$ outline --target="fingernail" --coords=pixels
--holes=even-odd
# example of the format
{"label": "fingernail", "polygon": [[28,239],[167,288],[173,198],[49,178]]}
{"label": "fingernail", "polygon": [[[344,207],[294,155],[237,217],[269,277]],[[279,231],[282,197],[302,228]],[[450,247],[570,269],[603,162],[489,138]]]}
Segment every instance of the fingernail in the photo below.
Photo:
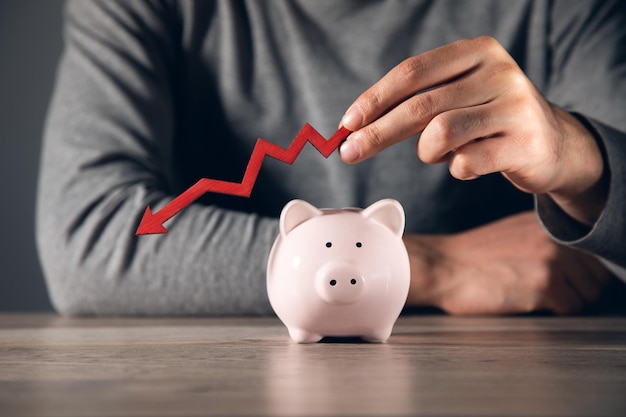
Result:
{"label": "fingernail", "polygon": [[356,161],[360,156],[360,149],[357,142],[354,140],[347,140],[342,143],[339,150],[340,156],[343,161],[348,163]]}
{"label": "fingernail", "polygon": [[342,118],[341,124],[348,129],[352,131],[355,131],[362,127],[364,117],[362,111],[358,107],[352,106],[346,112]]}

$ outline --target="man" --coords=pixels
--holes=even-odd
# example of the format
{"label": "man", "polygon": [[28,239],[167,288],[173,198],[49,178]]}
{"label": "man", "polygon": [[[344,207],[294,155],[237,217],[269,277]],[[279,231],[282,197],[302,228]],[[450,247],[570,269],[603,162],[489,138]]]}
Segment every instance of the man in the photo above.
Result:
{"label": "man", "polygon": [[[331,2],[68,2],[65,46],[45,134],[38,208],[38,243],[54,307],[65,314],[242,314],[271,312],[265,289],[265,261],[276,234],[279,209],[291,198],[302,198],[320,207],[365,206],[380,198],[395,197],[405,206],[407,221],[405,240],[411,259],[412,283],[407,305],[435,306],[451,313],[577,312],[597,299],[614,274],[626,279],[625,172],[623,165],[626,150],[625,13],[618,2],[363,2],[359,1]],[[257,136],[286,147],[305,121],[329,136],[343,113],[342,124],[353,131],[337,154],[326,160],[308,146],[292,166],[266,159],[250,199],[208,194],[170,221],[168,235],[137,237],[133,234],[147,205],[156,210],[203,176],[239,182]]]}

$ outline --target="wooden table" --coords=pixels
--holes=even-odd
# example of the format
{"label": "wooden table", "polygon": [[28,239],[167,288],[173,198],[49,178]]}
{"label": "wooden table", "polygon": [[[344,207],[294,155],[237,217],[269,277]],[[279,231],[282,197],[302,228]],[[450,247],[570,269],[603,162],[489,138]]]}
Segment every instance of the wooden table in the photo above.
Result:
{"label": "wooden table", "polygon": [[310,415],[545,416],[626,416],[626,317],[589,317],[567,318],[546,317],[468,318],[433,315],[401,317],[388,344],[373,344],[344,340],[305,345],[291,343],[282,324],[274,318],[118,318],[65,318],[52,315],[0,314],[0,416],[89,416]]}

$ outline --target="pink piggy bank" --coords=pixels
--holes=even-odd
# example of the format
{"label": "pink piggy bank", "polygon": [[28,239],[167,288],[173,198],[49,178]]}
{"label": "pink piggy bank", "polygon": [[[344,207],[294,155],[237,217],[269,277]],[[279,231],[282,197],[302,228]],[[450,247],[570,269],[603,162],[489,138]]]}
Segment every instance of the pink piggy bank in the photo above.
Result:
{"label": "pink piggy bank", "polygon": [[283,208],[280,218],[280,232],[269,255],[267,270],[267,288],[270,302],[276,314],[286,326],[292,339],[300,343],[317,342],[326,336],[337,337],[357,336],[365,340],[383,342],[387,340],[407,298],[410,280],[409,258],[402,237],[405,221],[403,208],[397,200],[383,199],[364,209],[319,209],[302,200],[293,200]]}

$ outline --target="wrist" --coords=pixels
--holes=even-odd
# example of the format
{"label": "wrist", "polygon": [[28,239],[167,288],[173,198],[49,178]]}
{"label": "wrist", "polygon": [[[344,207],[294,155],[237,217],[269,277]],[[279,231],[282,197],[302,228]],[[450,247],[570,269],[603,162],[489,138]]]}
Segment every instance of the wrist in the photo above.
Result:
{"label": "wrist", "polygon": [[564,212],[577,221],[587,226],[593,225],[598,219],[604,208],[608,197],[609,179],[609,173],[603,148],[592,132],[591,128],[586,126],[584,121],[561,109],[557,108],[555,110],[561,117],[564,135],[568,138],[569,156],[566,160],[569,169],[562,170],[564,175],[560,186],[547,193],[547,194]]}

